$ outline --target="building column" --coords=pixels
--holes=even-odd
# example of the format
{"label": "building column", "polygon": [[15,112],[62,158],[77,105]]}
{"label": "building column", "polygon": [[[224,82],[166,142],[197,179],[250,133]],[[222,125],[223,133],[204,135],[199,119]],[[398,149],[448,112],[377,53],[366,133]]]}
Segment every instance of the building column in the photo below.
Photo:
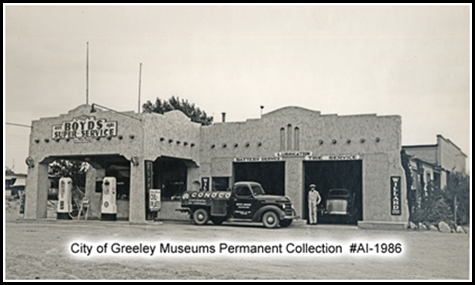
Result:
{"label": "building column", "polygon": [[91,166],[86,172],[85,195],[86,198],[89,199],[90,204],[89,205],[89,211],[88,218],[93,218],[91,217],[100,218],[101,216],[101,211],[102,191],[96,192],[96,184],[97,178],[104,178],[105,174],[105,169],[97,169]]}
{"label": "building column", "polygon": [[303,208],[304,197],[303,192],[304,183],[303,162],[301,158],[287,158],[285,164],[285,195],[290,198],[296,212],[298,216],[302,219],[304,206]]}
{"label": "building column", "polygon": [[49,185],[48,172],[48,164],[37,163],[32,160],[29,166],[28,171],[25,193],[25,204],[24,219],[30,219],[47,218],[47,198]]}
{"label": "building column", "polygon": [[134,157],[131,162],[130,169],[130,197],[129,204],[129,223],[144,223],[146,222],[145,183],[145,162],[143,158]]}

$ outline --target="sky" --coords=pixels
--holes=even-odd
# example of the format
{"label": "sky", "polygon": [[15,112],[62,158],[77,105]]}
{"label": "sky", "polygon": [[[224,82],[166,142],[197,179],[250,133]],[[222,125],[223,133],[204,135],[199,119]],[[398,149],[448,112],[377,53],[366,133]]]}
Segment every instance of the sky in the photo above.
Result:
{"label": "sky", "polygon": [[298,106],[328,114],[350,115],[357,114],[400,115],[402,119],[402,145],[436,144],[436,135],[440,134],[454,142],[471,160],[471,5],[401,6],[259,5],[222,5],[178,6],[156,5],[140,6],[4,5],[4,165],[11,167],[17,172],[26,173],[25,159],[28,155],[29,128],[9,125],[5,122],[28,125],[42,117],[56,117],[86,102],[86,55],[89,42],[89,103],[96,103],[120,111],[138,110],[139,68],[141,62],[141,102],[174,96],[187,100],[214,117],[215,122],[221,122],[221,112],[226,112],[226,121],[241,121],[260,117],[260,105],[265,113],[287,106]]}

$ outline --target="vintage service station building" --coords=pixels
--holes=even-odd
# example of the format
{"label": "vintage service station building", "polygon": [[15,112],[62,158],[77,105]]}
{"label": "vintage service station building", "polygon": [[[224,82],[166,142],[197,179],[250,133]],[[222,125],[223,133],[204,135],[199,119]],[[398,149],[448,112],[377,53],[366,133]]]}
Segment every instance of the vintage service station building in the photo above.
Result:
{"label": "vintage service station building", "polygon": [[329,189],[344,188],[349,190],[358,209],[358,226],[368,228],[406,228],[408,219],[405,177],[400,158],[401,144],[401,116],[354,115],[350,116],[323,115],[319,112],[297,107],[286,107],[262,115],[261,119],[250,119],[244,122],[223,122],[205,126],[193,122],[180,111],[171,111],[164,114],[107,111],[85,104],[57,117],[45,118],[33,121],[30,142],[24,219],[46,218],[49,182],[48,177],[48,164],[57,159],[65,159],[85,161],[91,166],[86,173],[85,195],[90,201],[90,216],[99,218],[101,214],[102,180],[106,177],[115,177],[117,181],[117,218],[126,219],[132,223],[143,223],[157,217],[157,212],[150,211],[149,189],[161,189],[161,210],[158,214],[160,218],[172,218],[182,214],[174,210],[180,207],[179,197],[183,191],[188,190],[198,181],[204,190],[228,190],[236,181],[256,181],[261,183],[266,192],[290,197],[299,216],[307,218],[307,192],[310,184],[315,184],[322,195],[324,204]]}

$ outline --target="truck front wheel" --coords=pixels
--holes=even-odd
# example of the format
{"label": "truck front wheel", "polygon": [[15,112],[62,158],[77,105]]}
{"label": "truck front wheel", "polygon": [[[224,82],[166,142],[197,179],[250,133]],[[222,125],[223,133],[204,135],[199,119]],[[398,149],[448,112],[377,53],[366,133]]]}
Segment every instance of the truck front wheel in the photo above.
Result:
{"label": "truck front wheel", "polygon": [[263,214],[262,221],[263,223],[266,228],[276,228],[279,223],[280,222],[278,217],[274,212],[270,211],[267,212]]}
{"label": "truck front wheel", "polygon": [[203,225],[207,223],[209,219],[209,216],[208,211],[202,208],[201,209],[197,209],[193,214],[193,220],[195,224],[199,225]]}

